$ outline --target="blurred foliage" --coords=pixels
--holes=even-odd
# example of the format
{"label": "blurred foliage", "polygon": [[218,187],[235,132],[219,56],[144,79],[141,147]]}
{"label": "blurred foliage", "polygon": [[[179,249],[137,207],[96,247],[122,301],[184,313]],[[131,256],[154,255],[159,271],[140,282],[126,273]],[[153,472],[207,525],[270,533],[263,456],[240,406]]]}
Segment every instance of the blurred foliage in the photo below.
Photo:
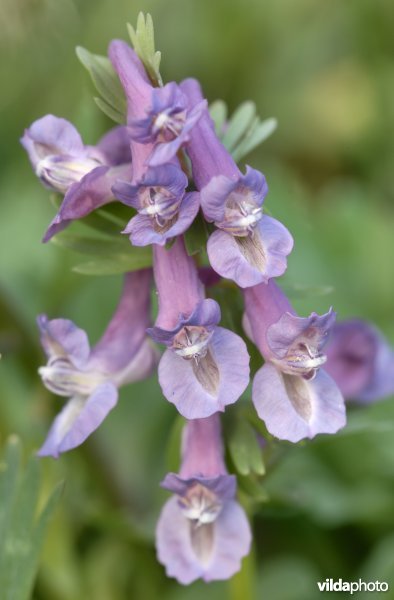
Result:
{"label": "blurred foliage", "polygon": [[[72,271],[77,257],[57,245],[43,245],[39,242],[55,210],[35,178],[18,141],[24,127],[49,111],[75,122],[87,143],[93,143],[112,124],[93,103],[94,89],[74,55],[77,44],[103,56],[110,38],[127,38],[126,22],[134,23],[141,8],[152,13],[157,45],[162,52],[161,71],[164,81],[198,76],[210,102],[222,97],[232,114],[243,101],[252,100],[263,120],[274,115],[279,127],[272,137],[247,157],[248,163],[265,173],[270,189],[266,202],[268,211],[287,225],[297,241],[283,283],[300,313],[326,310],[331,303],[342,319],[355,315],[374,321],[394,344],[393,296],[393,201],[394,121],[392,94],[394,39],[392,33],[394,4],[385,0],[332,0],[328,4],[315,0],[251,0],[246,4],[238,0],[144,0],[143,4],[132,0],[0,0],[2,94],[0,98],[1,123],[0,348],[0,435],[19,434],[28,452],[42,444],[49,422],[63,402],[43,389],[36,372],[42,360],[34,317],[41,312],[73,319],[87,330],[92,341],[101,334],[116,304],[121,276],[84,277]],[[48,532],[34,594],[36,600],[125,600],[131,598],[167,599],[266,598],[274,600],[315,600],[318,580],[329,578],[387,580],[394,589],[393,569],[394,419],[392,399],[367,408],[351,407],[349,430],[296,446],[275,443],[263,449],[266,474],[253,480],[265,502],[251,502],[242,479],[242,498],[254,514],[255,548],[239,576],[228,582],[205,585],[199,582],[186,589],[167,579],[156,559],[153,544],[155,522],[167,494],[157,486],[169,467],[176,469],[179,423],[174,408],[163,399],[155,378],[122,390],[119,406],[86,444],[57,461],[43,460],[46,490],[65,478],[65,491]],[[230,290],[218,288],[221,303],[234,296]],[[238,410],[248,410],[246,400],[227,412]],[[234,319],[225,304],[223,314]]]}

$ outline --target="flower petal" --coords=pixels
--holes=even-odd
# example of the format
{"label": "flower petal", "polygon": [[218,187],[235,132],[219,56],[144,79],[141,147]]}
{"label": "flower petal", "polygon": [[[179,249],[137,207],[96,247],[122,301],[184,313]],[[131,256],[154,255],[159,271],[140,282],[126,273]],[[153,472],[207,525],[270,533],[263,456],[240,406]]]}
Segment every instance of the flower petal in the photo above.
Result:
{"label": "flower petal", "polygon": [[173,140],[167,143],[162,143],[156,144],[149,159],[147,164],[152,167],[164,164],[171,161],[181,147],[190,141],[190,133],[196,124],[207,109],[207,100],[203,100],[193,108],[187,115],[186,121],[180,134]]}
{"label": "flower petal", "polygon": [[114,68],[118,75],[126,94],[128,110],[128,123],[131,119],[144,117],[147,105],[149,106],[153,88],[150,84],[144,68],[137,54],[123,40],[113,40],[109,46],[108,54]]}
{"label": "flower petal", "polygon": [[155,342],[169,345],[171,344],[175,335],[185,326],[199,326],[204,327],[210,330],[219,323],[221,316],[219,303],[212,299],[205,299],[198,303],[190,315],[180,313],[177,324],[172,330],[166,330],[156,326],[147,330],[149,334]]}
{"label": "flower petal", "polygon": [[104,334],[92,350],[89,365],[91,369],[106,373],[115,373],[130,365],[146,338],[146,329],[150,322],[150,291],[152,276],[150,268],[125,274],[122,293],[116,310]]}
{"label": "flower petal", "polygon": [[198,272],[193,258],[187,254],[183,239],[180,235],[168,250],[158,245],[153,245],[154,257],[154,275],[159,303],[159,309],[156,321],[156,326],[168,331],[177,327],[180,315],[189,315],[194,311],[196,306],[204,298],[203,287],[198,277]]}
{"label": "flower petal", "polygon": [[75,127],[68,121],[50,114],[37,120],[26,130],[21,140],[22,145],[28,153],[32,166],[35,168],[40,160],[49,155],[67,154],[73,156],[78,156],[85,153],[85,149],[80,135]]}
{"label": "flower petal", "polygon": [[131,142],[127,127],[123,126],[116,126],[107,132],[100,140],[97,145],[97,148],[105,158],[107,165],[114,166],[131,162],[131,155],[130,144]]}
{"label": "flower petal", "polygon": [[253,236],[243,237],[235,237],[224,231],[216,230],[209,238],[207,248],[208,255],[212,268],[223,277],[234,280],[241,287],[246,288],[262,283],[267,283],[270,278],[280,276],[285,272],[287,265],[286,257],[291,252],[293,245],[293,240],[287,229],[278,221],[268,216],[264,215],[256,226]]}
{"label": "flower petal", "polygon": [[39,456],[52,456],[56,458],[62,453],[72,449],[80,445],[98,428],[110,411],[116,405],[118,393],[116,388],[111,382],[105,382],[98,387],[88,398],[79,396],[71,399],[55,419],[43,446],[38,453]]}
{"label": "flower petal", "polygon": [[201,205],[206,219],[211,222],[217,221],[219,222],[224,219],[225,211],[225,202],[227,198],[237,186],[237,179],[227,177],[223,175],[217,175],[211,179],[207,185],[202,188],[200,193],[201,197]]}
{"label": "flower petal", "polygon": [[82,178],[80,182],[72,184],[65,196],[62,204],[56,216],[53,220],[46,232],[43,241],[46,242],[66,227],[73,221],[81,218],[89,214],[96,209],[114,200],[114,196],[111,188],[119,177],[127,175],[131,168],[131,165],[124,165],[116,167],[107,167],[103,166],[95,168]]}
{"label": "flower petal", "polygon": [[248,199],[253,202],[256,207],[261,206],[268,191],[268,186],[264,175],[260,172],[247,166],[245,176],[239,172],[237,177],[234,176],[230,178],[223,175],[218,175],[212,178],[206,186],[201,189],[201,203],[204,215],[208,221],[220,222],[224,220],[226,203],[231,193],[238,192],[240,197],[244,196],[246,190]]}
{"label": "flower petal", "polygon": [[159,364],[159,380],[164,396],[177,407],[178,411],[186,418],[193,419],[207,417],[218,411],[223,411],[226,405],[234,403],[247,387],[249,380],[249,357],[245,344],[241,338],[232,332],[217,326],[214,331],[209,346],[209,352],[216,370],[213,382],[209,378],[210,373],[201,373],[197,378],[193,359],[189,361],[179,356],[169,349],[164,353]]}
{"label": "flower petal", "polygon": [[185,495],[189,488],[198,483],[215,493],[215,494],[220,501],[229,500],[234,499],[236,492],[236,476],[224,474],[213,477],[209,477],[197,476],[186,479],[174,473],[168,473],[160,485],[164,488],[180,496]]}
{"label": "flower petal", "polygon": [[228,579],[239,570],[241,559],[250,551],[251,536],[249,524],[243,510],[235,500],[226,502],[217,519],[213,523],[196,528],[192,521],[186,518],[178,504],[177,497],[172,497],[164,506],[156,529],[156,543],[158,559],[165,567],[168,576],[176,578],[180,584],[187,585],[199,578],[207,581]]}
{"label": "flower petal", "polygon": [[258,415],[265,423],[269,432],[277,438],[293,442],[297,442],[304,438],[312,438],[319,433],[334,433],[346,425],[345,407],[343,398],[334,381],[323,370],[319,371],[314,379],[307,381],[300,376],[288,375],[281,372],[272,363],[268,362],[256,373],[253,384],[252,397]]}
{"label": "flower petal", "polygon": [[158,349],[153,344],[151,340],[147,338],[142,343],[135,355],[131,358],[129,363],[125,365],[122,369],[114,373],[111,378],[117,387],[138,381],[140,381],[150,376],[153,371],[157,366],[161,355]]}
{"label": "flower petal", "polygon": [[364,402],[369,402],[394,394],[394,352],[382,335],[373,325],[358,319],[351,319],[334,325],[329,343],[326,350],[327,360],[325,368],[336,382],[345,397]]}
{"label": "flower petal", "polygon": [[145,215],[136,215],[128,224],[124,232],[130,234],[130,241],[135,246],[144,246],[154,244],[164,246],[168,240],[173,238],[185,232],[190,226],[196,217],[199,210],[199,194],[196,192],[192,192],[185,195],[182,201],[176,218],[172,225],[167,229],[154,228],[153,223],[151,218]]}
{"label": "flower petal", "polygon": [[75,325],[71,320],[63,319],[58,319],[48,320],[47,316],[43,314],[37,318],[37,323],[41,333],[41,343],[48,357],[67,357],[76,368],[84,368],[87,362],[90,354],[90,348],[88,338],[86,332]]}
{"label": "flower petal", "polygon": [[[240,172],[230,153],[225,148],[216,135],[214,126],[208,110],[204,109],[202,116],[190,132],[187,144],[187,151],[192,164],[193,178],[198,190],[201,190],[214,177],[221,174],[231,179],[238,179]],[[203,98],[203,96],[199,82],[190,78],[183,81],[180,85],[183,92],[187,95],[189,103],[189,107],[197,106]]]}
{"label": "flower petal", "polygon": [[241,569],[241,559],[249,554],[251,543],[251,532],[249,523],[243,508],[234,500],[225,503],[222,510],[214,524],[215,528],[215,536],[214,559],[202,578],[207,582],[215,580],[224,580],[231,577]]}
{"label": "flower petal", "polygon": [[336,314],[331,307],[328,312],[321,316],[316,313],[312,313],[309,317],[303,318],[287,312],[283,314],[279,320],[268,328],[266,334],[269,346],[274,355],[279,358],[283,358],[287,353],[290,347],[296,343],[300,344],[303,343],[311,345],[319,351],[323,348],[328,339],[328,335],[335,321]]}

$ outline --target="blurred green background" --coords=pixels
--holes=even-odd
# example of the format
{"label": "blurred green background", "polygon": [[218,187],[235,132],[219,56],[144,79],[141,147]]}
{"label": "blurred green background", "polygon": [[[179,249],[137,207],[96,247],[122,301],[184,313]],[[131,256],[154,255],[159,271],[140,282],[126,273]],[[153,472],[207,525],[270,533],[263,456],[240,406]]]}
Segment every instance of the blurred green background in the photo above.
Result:
{"label": "blurred green background", "polygon": [[[248,0],[0,0],[1,95],[0,182],[0,347],[0,430],[1,444],[11,432],[20,435],[27,455],[42,443],[49,423],[63,402],[43,389],[36,370],[43,361],[34,320],[39,312],[70,318],[88,331],[92,343],[100,336],[116,304],[120,283],[119,277],[89,278],[70,271],[79,258],[54,245],[39,242],[54,212],[45,190],[37,182],[18,140],[26,126],[49,111],[76,123],[86,143],[93,143],[111,124],[92,102],[93,87],[74,53],[76,44],[103,55],[111,37],[127,38],[125,22],[135,23],[139,10],[151,12],[156,28],[156,45],[162,52],[162,73],[165,80],[198,76],[210,101],[222,97],[232,110],[245,99],[255,100],[261,117],[277,117],[279,130],[246,160],[267,175],[270,191],[265,205],[293,232],[296,243],[283,284],[290,292],[295,284],[333,286],[331,294],[293,294],[294,305],[303,315],[312,310],[323,311],[333,304],[341,319],[356,315],[375,322],[394,344],[393,210],[394,114],[393,91],[394,68],[393,3],[388,0]],[[348,432],[295,447],[283,443],[263,483],[270,499],[258,507],[254,514],[255,547],[241,574],[229,583],[195,584],[186,589],[167,579],[156,560],[153,543],[155,521],[167,496],[157,485],[168,469],[167,445],[176,415],[175,409],[162,398],[155,376],[148,382],[123,389],[119,405],[89,442],[57,461],[43,460],[43,499],[58,480],[66,479],[65,490],[47,536],[34,595],[37,600],[197,599],[252,598],[275,600],[312,600],[319,597],[316,582],[327,577],[387,581],[393,589],[384,595],[394,599],[394,408],[392,399],[364,409],[353,408]]]}

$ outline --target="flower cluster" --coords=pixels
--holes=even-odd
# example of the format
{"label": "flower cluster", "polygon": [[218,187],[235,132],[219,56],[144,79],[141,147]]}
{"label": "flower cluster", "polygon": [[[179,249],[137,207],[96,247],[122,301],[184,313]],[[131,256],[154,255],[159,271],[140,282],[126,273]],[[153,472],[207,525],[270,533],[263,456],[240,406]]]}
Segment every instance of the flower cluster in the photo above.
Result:
{"label": "flower cluster", "polygon": [[[50,114],[34,122],[21,139],[41,183],[64,196],[60,209],[43,237],[47,241],[71,223],[110,202],[120,202],[130,209],[130,220],[122,233],[130,237],[131,247],[152,246],[152,268],[126,273],[118,308],[99,342],[91,350],[86,333],[68,320],[39,317],[38,323],[48,363],[39,369],[45,387],[68,400],[54,422],[39,454],[56,456],[81,444],[101,423],[116,404],[119,386],[147,377],[158,365],[158,378],[164,396],[186,420],[183,433],[182,458],[179,474],[167,474],[161,485],[173,494],[164,507],[157,526],[157,554],[169,574],[184,585],[202,577],[205,581],[230,578],[240,567],[240,560],[250,551],[251,535],[246,513],[236,499],[236,477],[226,472],[219,414],[241,397],[250,382],[248,346],[238,333],[221,326],[221,308],[204,282],[216,285],[225,279],[232,288],[242,291],[244,302],[243,327],[247,337],[255,344],[265,361],[252,378],[252,401],[268,432],[267,436],[292,442],[338,431],[346,422],[344,396],[366,402],[394,391],[393,353],[373,327],[355,320],[336,325],[333,309],[322,315],[298,316],[274,279],[284,274],[293,245],[292,236],[283,224],[264,213],[263,204],[269,189],[264,175],[248,165],[244,175],[216,133],[200,84],[194,79],[154,87],[138,55],[125,42],[116,40],[109,45],[109,57],[127,99],[127,123],[110,131],[96,146],[85,146],[73,125]],[[187,250],[184,235],[199,215],[209,233],[206,249],[209,264],[203,268]],[[158,311],[153,324],[150,306],[152,280],[158,296]],[[154,343],[165,348],[161,356]],[[334,336],[325,350],[331,330]]]}

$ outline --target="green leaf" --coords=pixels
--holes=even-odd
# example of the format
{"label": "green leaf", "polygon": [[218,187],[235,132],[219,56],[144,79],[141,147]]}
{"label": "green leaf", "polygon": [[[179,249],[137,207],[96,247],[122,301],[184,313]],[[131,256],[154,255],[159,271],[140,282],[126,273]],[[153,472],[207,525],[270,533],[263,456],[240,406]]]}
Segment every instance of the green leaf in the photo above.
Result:
{"label": "green leaf", "polygon": [[275,130],[277,126],[277,122],[275,118],[270,118],[263,121],[256,115],[256,108],[254,103],[249,101],[243,103],[238,107],[229,119],[227,105],[222,100],[217,100],[211,104],[209,110],[215,125],[215,131],[219,138],[227,149],[232,155],[235,161],[238,162],[246,155],[269,137]]}
{"label": "green leaf", "polygon": [[129,240],[121,236],[99,235],[94,236],[90,235],[77,234],[69,232],[63,232],[52,238],[52,243],[64,248],[66,248],[78,253],[93,256],[94,260],[74,266],[73,271],[81,274],[90,275],[106,275],[119,274],[149,267],[152,265],[152,252],[150,246],[138,248],[131,246]]}
{"label": "green leaf", "polygon": [[272,117],[261,122],[258,117],[256,121],[245,136],[240,142],[232,151],[233,158],[237,162],[239,161],[269,137],[277,129],[277,120]]}
{"label": "green leaf", "polygon": [[249,129],[256,115],[256,107],[254,103],[250,101],[246,101],[238,107],[228,122],[226,130],[222,138],[222,141],[225,147],[231,152]]}
{"label": "green leaf", "polygon": [[93,54],[82,47],[76,47],[76,53],[78,58],[83,65],[88,71],[95,86],[102,100],[97,103],[102,110],[109,116],[119,123],[126,123],[127,106],[125,94],[119,79],[110,61],[107,57]]}
{"label": "green leaf", "polygon": [[[94,211],[79,221],[80,223],[89,227],[102,235],[106,235],[110,237],[116,236],[118,238],[120,232],[124,230],[130,217],[134,215],[133,210],[127,207],[130,211],[130,215],[125,219],[121,218],[119,215],[113,214],[110,210],[100,209]],[[118,203],[111,205],[115,208],[123,208],[123,206]]]}
{"label": "green leaf", "polygon": [[226,122],[228,111],[227,106],[225,102],[221,100],[215,100],[209,107],[209,111],[212,119],[213,119],[215,126],[215,130],[218,137],[222,137],[224,126]]}
{"label": "green leaf", "polygon": [[[20,589],[20,596],[21,600],[30,597],[31,590],[39,564],[39,559],[49,522],[57,506],[64,489],[64,483],[60,482],[54,489],[40,514],[37,522],[35,526],[31,540],[31,551],[26,557],[21,569],[24,574],[23,579],[18,578]],[[11,597],[16,600],[18,596]]]}
{"label": "green leaf", "polygon": [[247,476],[238,475],[237,479],[239,488],[240,495],[244,494],[246,498],[258,504],[269,501],[269,495],[267,491],[263,486],[260,480],[254,475],[251,474]]}
{"label": "green leaf", "polygon": [[265,468],[262,454],[262,450],[258,443],[256,433],[249,423],[242,419],[235,420],[231,429],[228,444],[230,454],[235,467],[240,474],[245,476],[254,473],[262,476],[265,472]]}
{"label": "green leaf", "polygon": [[121,125],[125,124],[125,116],[101,98],[99,97],[93,97],[96,104],[100,109],[107,116],[112,120],[117,123]]}
{"label": "green leaf", "polygon": [[208,232],[205,221],[199,213],[196,218],[184,235],[184,239],[187,252],[189,256],[192,256],[204,250],[205,250],[208,238]]}
{"label": "green leaf", "polygon": [[135,29],[129,24],[127,25],[130,38],[134,48],[137,54],[143,63],[148,74],[153,84],[157,86],[162,86],[163,84],[159,69],[161,60],[161,52],[155,50],[154,31],[153,21],[151,15],[148,13],[145,18],[144,12],[140,12],[137,19],[137,25]]}
{"label": "green leaf", "polygon": [[168,437],[168,441],[166,449],[166,466],[168,472],[178,472],[180,464],[181,442],[183,429],[185,425],[186,421],[181,415],[177,415],[174,421]]}
{"label": "green leaf", "polygon": [[72,270],[77,273],[85,275],[99,276],[114,275],[137,270],[138,270],[152,266],[152,258],[151,254],[138,252],[129,256],[121,255],[115,255],[108,259],[99,259],[90,261],[76,265]]}
{"label": "green leaf", "polygon": [[54,237],[52,241],[55,245],[69,249],[82,254],[87,254],[93,256],[102,256],[108,258],[121,254],[128,255],[128,253],[138,252],[138,249],[133,248],[130,244],[129,240],[119,237],[121,239],[112,239],[108,237],[90,236],[68,232],[64,232]]}
{"label": "green leaf", "polygon": [[21,457],[21,445],[19,439],[15,436],[11,436],[8,441],[5,449],[4,456],[0,463],[0,566],[3,562],[3,554],[5,550],[3,542],[6,537],[10,522],[10,516],[15,500],[18,473]]}
{"label": "green leaf", "polygon": [[40,471],[38,459],[34,456],[30,459],[24,472],[21,472],[21,445],[17,437],[13,436],[7,443],[0,471],[0,587],[2,600],[27,600],[30,596],[34,580],[38,567],[39,558],[49,518],[55,507],[62,488],[56,488],[39,517],[36,516],[40,485]]}

